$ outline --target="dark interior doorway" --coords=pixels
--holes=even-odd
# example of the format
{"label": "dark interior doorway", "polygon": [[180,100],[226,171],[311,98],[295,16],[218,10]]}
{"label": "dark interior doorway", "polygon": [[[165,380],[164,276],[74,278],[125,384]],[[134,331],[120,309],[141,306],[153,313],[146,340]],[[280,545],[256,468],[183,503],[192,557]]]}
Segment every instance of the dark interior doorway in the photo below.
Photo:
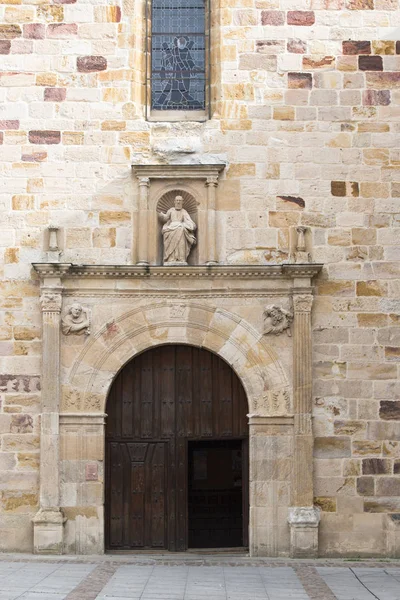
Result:
{"label": "dark interior doorway", "polygon": [[[107,403],[105,485],[105,531],[106,549],[112,551],[159,550],[184,551],[191,547],[240,547],[248,545],[248,445],[247,400],[242,384],[230,366],[218,356],[206,350],[186,345],[164,345],[142,353],[126,365],[117,376],[111,388]],[[193,479],[206,465],[206,480]]]}
{"label": "dark interior doorway", "polygon": [[231,440],[227,441],[190,441],[188,448],[188,548],[221,548],[240,547],[244,546],[243,525],[244,502],[243,493],[244,457],[242,440]]}

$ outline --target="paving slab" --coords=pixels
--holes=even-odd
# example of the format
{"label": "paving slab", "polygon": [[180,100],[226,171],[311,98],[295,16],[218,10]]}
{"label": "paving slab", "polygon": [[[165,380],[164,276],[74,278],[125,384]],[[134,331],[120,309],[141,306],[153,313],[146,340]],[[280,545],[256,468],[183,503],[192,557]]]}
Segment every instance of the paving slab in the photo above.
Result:
{"label": "paving slab", "polygon": [[321,560],[259,559],[242,556],[201,556],[189,557],[185,555],[130,556],[80,557],[35,557],[24,555],[0,555],[0,600],[400,600],[400,567],[398,561],[367,561]]}

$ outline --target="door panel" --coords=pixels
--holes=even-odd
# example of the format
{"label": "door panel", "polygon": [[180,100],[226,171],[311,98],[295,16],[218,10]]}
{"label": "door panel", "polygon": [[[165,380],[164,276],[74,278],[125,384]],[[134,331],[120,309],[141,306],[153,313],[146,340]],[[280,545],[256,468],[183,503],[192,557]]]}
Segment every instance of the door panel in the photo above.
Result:
{"label": "door panel", "polygon": [[[142,353],[124,367],[113,383],[107,403],[106,452],[106,547],[112,549],[164,548],[173,551],[186,549],[188,544],[188,463],[187,448],[190,440],[239,440],[248,438],[247,402],[242,385],[233,370],[219,357],[205,350],[184,345],[164,345]],[[243,507],[248,501],[248,495],[242,495]]]}
{"label": "door panel", "polygon": [[165,492],[167,476],[167,443],[129,443],[123,442],[108,444],[109,461],[108,484],[110,492],[109,511],[110,516],[108,532],[108,546],[115,549],[144,548],[164,548],[167,537],[167,508],[165,498]]}

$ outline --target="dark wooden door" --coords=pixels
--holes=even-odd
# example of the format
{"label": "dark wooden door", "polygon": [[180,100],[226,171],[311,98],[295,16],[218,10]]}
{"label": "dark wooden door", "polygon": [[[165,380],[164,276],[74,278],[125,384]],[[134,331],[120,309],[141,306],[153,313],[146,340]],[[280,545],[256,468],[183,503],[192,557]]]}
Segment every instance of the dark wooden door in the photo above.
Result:
{"label": "dark wooden door", "polygon": [[[105,492],[106,545],[107,549],[165,549],[183,551],[188,547],[188,445],[191,440],[246,440],[248,436],[247,415],[247,402],[242,385],[233,370],[221,359],[208,351],[184,345],[167,345],[144,352],[125,366],[114,381],[107,404]],[[248,522],[248,494],[245,490],[241,496],[243,528],[246,532],[242,538],[245,544]],[[248,487],[248,477],[242,488]]]}

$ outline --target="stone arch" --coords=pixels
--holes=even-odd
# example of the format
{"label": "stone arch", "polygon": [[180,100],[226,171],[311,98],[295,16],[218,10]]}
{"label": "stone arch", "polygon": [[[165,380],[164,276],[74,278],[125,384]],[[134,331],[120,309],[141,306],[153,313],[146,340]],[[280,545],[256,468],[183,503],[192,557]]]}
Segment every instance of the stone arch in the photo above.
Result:
{"label": "stone arch", "polygon": [[123,366],[138,354],[152,347],[164,344],[187,344],[207,349],[224,359],[234,370],[242,382],[249,404],[249,414],[262,416],[274,414],[274,399],[285,398],[284,413],[291,413],[290,391],[288,379],[276,353],[265,341],[262,334],[241,317],[221,308],[182,301],[162,301],[152,304],[139,306],[109,321],[91,336],[72,366],[67,383],[63,389],[62,411],[68,412],[79,404],[79,409],[91,412],[104,412],[109,389],[114,379]]}

